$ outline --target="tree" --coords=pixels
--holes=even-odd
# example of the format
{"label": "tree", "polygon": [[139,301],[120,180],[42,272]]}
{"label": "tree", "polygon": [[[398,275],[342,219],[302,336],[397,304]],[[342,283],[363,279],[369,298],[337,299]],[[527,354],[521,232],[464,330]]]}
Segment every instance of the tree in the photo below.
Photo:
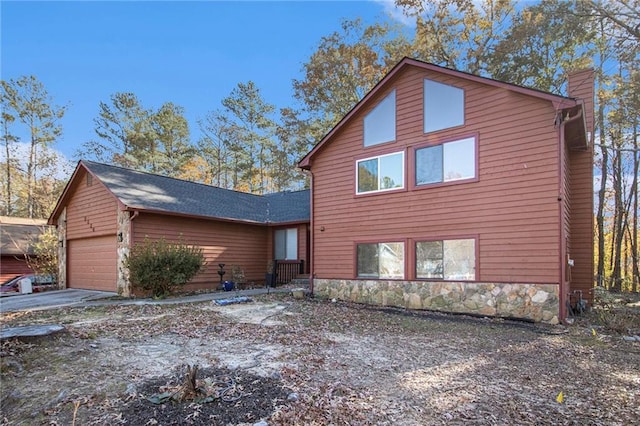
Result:
{"label": "tree", "polygon": [[38,204],[35,194],[40,170],[51,166],[53,155],[48,153],[48,149],[53,145],[62,132],[59,122],[65,114],[66,107],[56,106],[42,83],[33,76],[24,76],[17,79],[2,81],[2,102],[3,138],[5,145],[6,158],[5,167],[7,178],[5,200],[7,206],[5,210],[13,212],[11,206],[13,193],[11,172],[17,168],[17,163],[12,156],[11,145],[19,139],[16,135],[10,132],[9,127],[16,122],[25,126],[28,139],[27,157],[24,171],[26,191],[26,210],[25,215],[30,218],[36,217],[36,211]]}
{"label": "tree", "polygon": [[[303,66],[304,79],[293,81],[294,97],[302,105],[295,113],[305,121],[298,121],[298,140],[309,139],[316,143],[345,115],[349,112],[380,79],[404,56],[410,56],[412,52],[411,45],[396,27],[381,22],[365,27],[360,19],[343,21],[341,30],[322,38],[317,49]],[[303,134],[310,131],[309,135]]]}
{"label": "tree", "polygon": [[134,93],[117,93],[112,95],[110,104],[101,102],[99,106],[99,114],[94,120],[96,134],[100,140],[86,142],[77,156],[92,158],[105,163],[114,164],[133,169],[175,177],[181,173],[181,169],[196,152],[190,141],[188,123],[184,116],[184,109],[170,102],[165,103],[156,111],[144,107]]}
{"label": "tree", "polygon": [[488,65],[487,69],[493,78],[556,93],[562,93],[566,80],[567,70],[584,68],[591,65],[593,50],[592,43],[594,36],[593,24],[589,18],[578,14],[575,3],[552,0],[544,0],[525,8],[515,16],[509,29],[505,31],[504,38],[496,44],[493,52],[487,60]]}
{"label": "tree", "polygon": [[488,62],[492,56],[497,44],[505,39],[504,35],[512,20],[515,10],[512,0],[396,0],[396,5],[402,8],[405,15],[416,20],[416,27],[414,41],[414,48],[417,53],[417,57],[423,60],[444,66],[486,76],[490,73]]}

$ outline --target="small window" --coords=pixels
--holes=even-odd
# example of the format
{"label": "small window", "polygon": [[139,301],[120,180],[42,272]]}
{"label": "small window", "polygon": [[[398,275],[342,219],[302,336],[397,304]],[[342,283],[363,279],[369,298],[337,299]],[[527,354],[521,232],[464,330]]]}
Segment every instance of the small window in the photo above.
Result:
{"label": "small window", "polygon": [[461,239],[459,240],[426,241],[416,242],[416,278],[421,279],[469,280],[475,280],[475,239]]}
{"label": "small window", "polygon": [[92,186],[93,182],[93,176],[91,174],[87,173],[86,178],[86,186],[88,187]]}
{"label": "small window", "polygon": [[424,133],[432,132],[462,125],[464,124],[464,90],[459,88],[425,79],[424,82]]}
{"label": "small window", "polygon": [[356,161],[356,182],[357,194],[360,194],[404,188],[404,153],[400,152]]}
{"label": "small window", "polygon": [[404,243],[400,242],[391,242],[387,243],[369,243],[357,245],[357,277],[362,278],[391,279],[400,279],[404,278]]}
{"label": "small window", "polygon": [[288,229],[280,229],[275,231],[274,241],[275,249],[274,248],[275,259],[280,260],[293,260],[297,259],[297,228],[290,228]]}
{"label": "small window", "polygon": [[415,149],[415,182],[416,186],[453,181],[476,178],[475,137],[445,143],[438,145]]}
{"label": "small window", "polygon": [[395,141],[396,137],[396,99],[394,90],[386,97],[371,111],[364,117],[364,146],[366,147],[388,142]]}

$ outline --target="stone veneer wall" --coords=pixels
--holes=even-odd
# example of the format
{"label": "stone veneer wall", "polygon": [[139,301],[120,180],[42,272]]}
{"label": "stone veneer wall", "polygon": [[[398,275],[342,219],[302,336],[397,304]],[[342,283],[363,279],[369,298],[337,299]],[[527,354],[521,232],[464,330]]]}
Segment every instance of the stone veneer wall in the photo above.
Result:
{"label": "stone veneer wall", "polygon": [[507,283],[432,282],[367,280],[313,279],[313,287],[315,296],[374,305],[400,307],[410,309],[420,309],[490,316],[529,319],[538,322],[557,324],[559,312],[559,286],[551,284]]}
{"label": "stone veneer wall", "polygon": [[131,225],[130,212],[118,210],[117,219],[117,229],[118,235],[122,235],[122,241],[117,241],[117,266],[118,270],[117,277],[117,291],[119,295],[127,297],[131,296],[131,289],[129,281],[129,270],[124,265],[124,261],[130,250],[131,230]]}
{"label": "stone veneer wall", "polygon": [[67,246],[66,231],[67,227],[66,212],[66,207],[64,207],[57,221],[58,242],[62,242],[62,244],[58,244],[58,269],[57,284],[60,289],[63,289],[67,287],[67,280],[66,276],[67,268]]}

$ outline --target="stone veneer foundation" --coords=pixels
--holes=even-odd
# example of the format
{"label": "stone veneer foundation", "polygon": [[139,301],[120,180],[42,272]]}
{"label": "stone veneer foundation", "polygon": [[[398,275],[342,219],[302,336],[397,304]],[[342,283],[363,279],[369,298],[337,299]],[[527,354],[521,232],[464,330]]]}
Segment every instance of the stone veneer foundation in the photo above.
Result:
{"label": "stone veneer foundation", "polygon": [[558,324],[559,306],[559,286],[552,284],[460,282],[433,282],[411,281],[315,279],[313,283],[314,294],[319,297],[349,301],[366,304],[469,314],[510,318],[518,318],[553,324]]}

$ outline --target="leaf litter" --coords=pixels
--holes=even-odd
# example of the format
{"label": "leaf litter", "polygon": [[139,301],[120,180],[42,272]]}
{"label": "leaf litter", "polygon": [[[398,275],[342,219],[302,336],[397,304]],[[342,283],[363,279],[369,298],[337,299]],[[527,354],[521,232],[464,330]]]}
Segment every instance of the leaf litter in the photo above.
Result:
{"label": "leaf litter", "polygon": [[[57,323],[65,325],[67,333],[31,341],[9,340],[2,343],[0,355],[1,378],[0,403],[2,424],[131,424],[254,425],[262,420],[271,425],[315,425],[338,424],[362,425],[519,424],[631,424],[640,418],[640,344],[601,334],[592,335],[589,327],[550,326],[433,313],[378,308],[310,299],[300,300],[280,295],[264,295],[241,307],[198,303],[178,305],[139,305],[74,308],[1,316],[2,326]],[[200,366],[194,386],[202,391],[196,398],[149,401],[149,397],[174,394],[184,383],[186,366]],[[236,394],[226,402],[219,393],[231,386]]]}

